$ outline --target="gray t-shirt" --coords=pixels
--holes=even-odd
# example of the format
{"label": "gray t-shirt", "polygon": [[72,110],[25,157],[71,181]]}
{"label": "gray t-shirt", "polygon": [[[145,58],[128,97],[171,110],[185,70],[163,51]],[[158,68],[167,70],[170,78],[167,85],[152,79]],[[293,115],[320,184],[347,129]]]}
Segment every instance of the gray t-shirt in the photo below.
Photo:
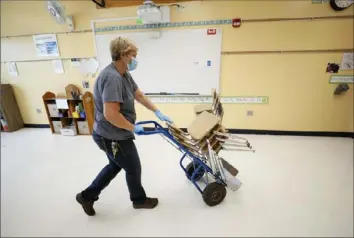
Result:
{"label": "gray t-shirt", "polygon": [[120,102],[120,112],[130,123],[135,124],[136,119],[136,115],[134,103],[134,94],[138,87],[131,75],[127,72],[121,76],[113,63],[111,63],[101,71],[94,85],[94,98],[95,110],[94,131],[98,134],[108,139],[115,140],[123,140],[131,138],[134,138],[134,133],[124,129],[115,126],[105,119],[103,112],[104,108],[103,106],[105,102]]}

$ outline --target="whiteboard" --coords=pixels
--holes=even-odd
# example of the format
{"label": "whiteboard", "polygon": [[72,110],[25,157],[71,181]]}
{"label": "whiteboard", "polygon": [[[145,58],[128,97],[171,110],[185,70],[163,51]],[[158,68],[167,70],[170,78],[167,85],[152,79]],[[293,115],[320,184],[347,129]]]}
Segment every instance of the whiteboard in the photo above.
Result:
{"label": "whiteboard", "polygon": [[211,89],[215,88],[219,92],[220,67],[222,36],[221,29],[216,29],[216,34],[210,35],[207,34],[208,29],[204,28],[202,29],[164,30],[155,31],[112,33],[99,34],[95,35],[96,41],[97,56],[100,70],[107,66],[111,62],[111,58],[109,48],[110,41],[120,36],[129,38],[134,41],[139,50],[137,58],[138,62],[138,67],[131,74],[141,90],[145,93],[159,93],[163,92],[172,94],[197,93],[201,95],[210,95]]}

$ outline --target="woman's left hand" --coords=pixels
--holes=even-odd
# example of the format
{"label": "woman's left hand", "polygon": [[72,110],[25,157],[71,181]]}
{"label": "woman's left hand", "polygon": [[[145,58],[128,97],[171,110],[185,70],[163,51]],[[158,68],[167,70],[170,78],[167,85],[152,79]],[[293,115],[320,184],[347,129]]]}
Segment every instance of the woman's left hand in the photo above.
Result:
{"label": "woman's left hand", "polygon": [[157,110],[156,112],[155,110],[155,114],[161,121],[165,121],[171,123],[172,123],[172,120],[168,117],[161,113],[161,111]]}

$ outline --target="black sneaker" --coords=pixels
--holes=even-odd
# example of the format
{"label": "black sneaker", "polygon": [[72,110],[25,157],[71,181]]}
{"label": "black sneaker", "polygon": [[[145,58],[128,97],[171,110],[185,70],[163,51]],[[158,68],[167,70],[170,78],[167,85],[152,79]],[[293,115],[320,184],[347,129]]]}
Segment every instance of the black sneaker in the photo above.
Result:
{"label": "black sneaker", "polygon": [[84,200],[81,193],[80,193],[76,195],[76,199],[79,204],[81,204],[84,211],[88,216],[93,216],[95,215],[95,211],[93,207],[94,202],[92,201],[88,201]]}
{"label": "black sneaker", "polygon": [[138,209],[151,209],[155,208],[158,204],[158,199],[156,198],[147,198],[144,203],[140,204],[133,204],[133,208]]}

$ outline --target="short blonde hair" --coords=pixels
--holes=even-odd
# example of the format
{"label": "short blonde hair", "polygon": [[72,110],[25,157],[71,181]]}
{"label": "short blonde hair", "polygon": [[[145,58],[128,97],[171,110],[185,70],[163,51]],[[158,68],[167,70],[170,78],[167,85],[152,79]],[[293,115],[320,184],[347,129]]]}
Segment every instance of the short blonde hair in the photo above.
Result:
{"label": "short blonde hair", "polygon": [[110,51],[112,59],[112,61],[116,61],[119,60],[122,54],[125,54],[131,51],[136,51],[138,50],[134,43],[129,39],[124,37],[118,37],[110,42]]}

